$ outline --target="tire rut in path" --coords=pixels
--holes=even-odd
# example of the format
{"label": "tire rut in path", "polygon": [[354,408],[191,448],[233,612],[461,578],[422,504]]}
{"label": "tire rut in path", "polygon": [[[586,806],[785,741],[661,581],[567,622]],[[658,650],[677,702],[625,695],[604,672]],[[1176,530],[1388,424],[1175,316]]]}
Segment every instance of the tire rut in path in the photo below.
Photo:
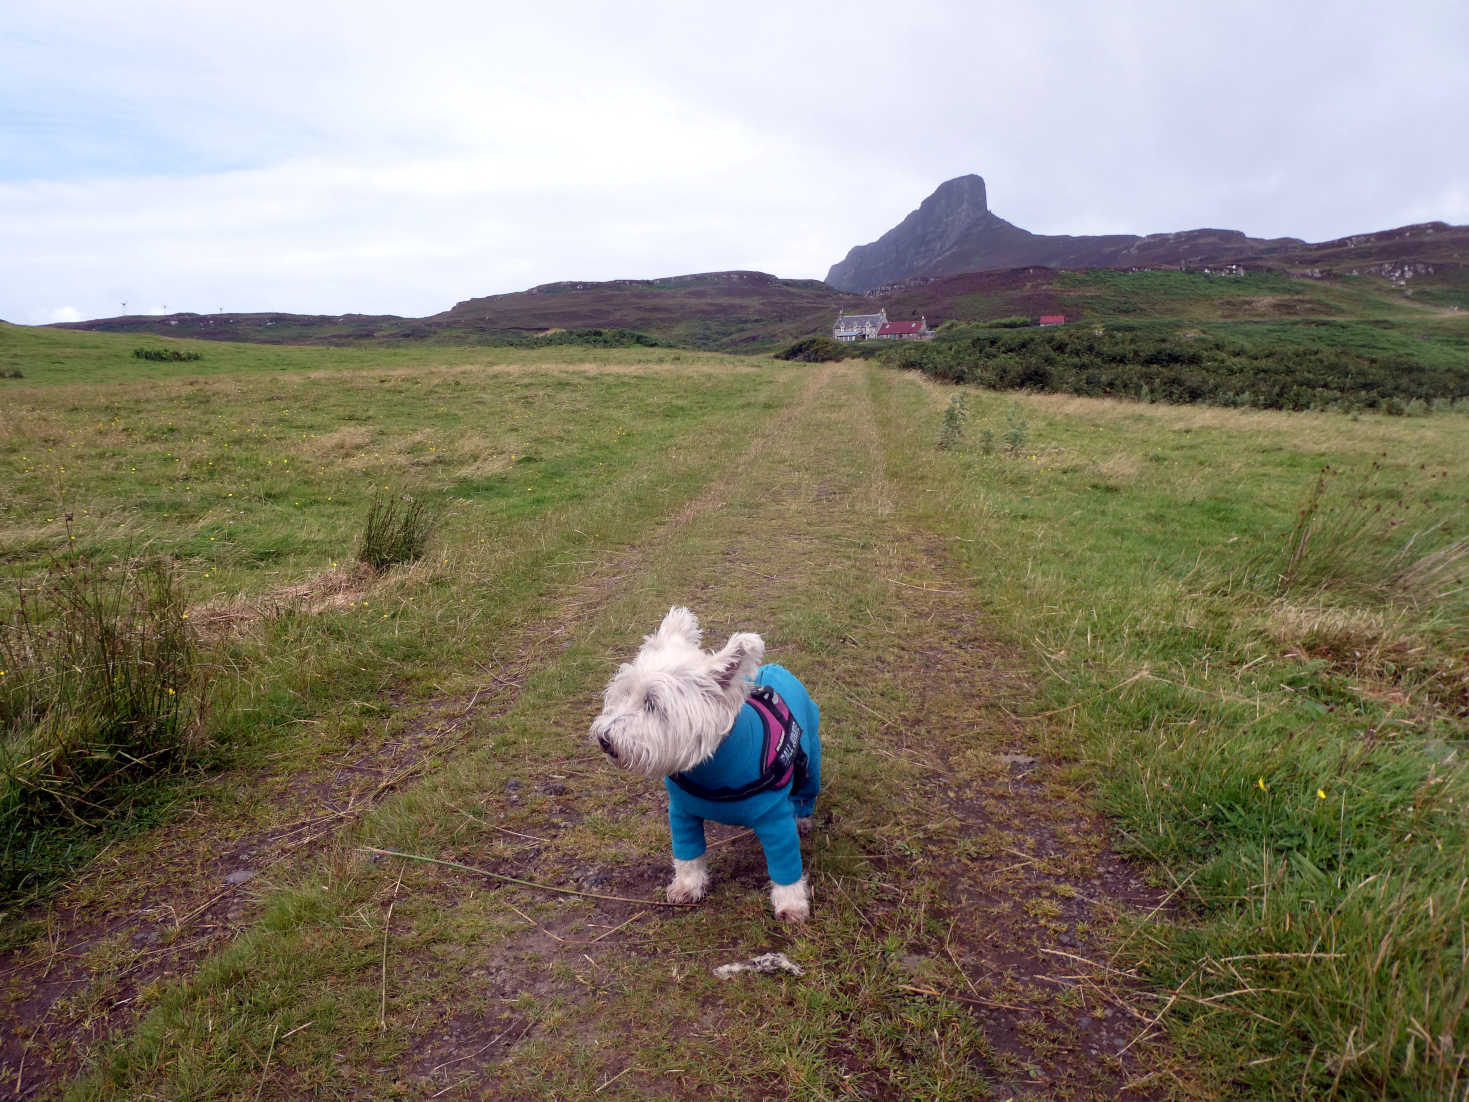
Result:
{"label": "tire rut in path", "polygon": [[[888,695],[907,704],[900,713],[883,713],[878,697],[868,696],[861,738],[848,741],[848,752],[886,755],[917,767],[908,798],[899,797],[893,834],[919,839],[918,853],[902,853],[876,866],[915,865],[920,895],[937,883],[937,896],[924,899],[942,912],[947,933],[942,943],[911,947],[914,993],[958,1000],[979,1020],[996,1054],[992,1066],[978,1069],[1001,1090],[1080,1098],[1150,1097],[1153,1069],[1164,1065],[1134,980],[1111,965],[1118,918],[1153,913],[1167,896],[1113,851],[1106,821],[1036,744],[1034,724],[1015,718],[1034,696],[1024,655],[997,643],[970,586],[955,567],[943,542],[906,519],[900,502],[925,488],[897,486],[885,469],[882,439],[871,397],[865,392],[860,414],[849,411],[866,478],[844,487],[835,469],[799,509],[805,529],[828,527],[833,537],[854,523],[872,534],[872,552],[850,558],[844,569],[882,580],[888,593],[878,622],[852,626],[853,647],[817,675],[857,702],[873,691],[876,670]],[[787,583],[772,577],[752,603],[772,607],[791,596]],[[766,538],[757,553],[778,560],[783,553]],[[753,527],[768,534],[775,525],[757,521]],[[835,891],[852,897],[836,875]],[[786,531],[783,539],[800,541],[801,533]]]}

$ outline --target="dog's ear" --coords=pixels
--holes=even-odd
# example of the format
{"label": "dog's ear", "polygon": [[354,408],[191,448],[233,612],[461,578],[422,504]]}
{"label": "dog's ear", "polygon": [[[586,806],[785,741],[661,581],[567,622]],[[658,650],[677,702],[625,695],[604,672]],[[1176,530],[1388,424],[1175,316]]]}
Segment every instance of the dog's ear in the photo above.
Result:
{"label": "dog's ear", "polygon": [[682,606],[674,606],[669,611],[655,633],[645,641],[650,642],[666,642],[676,640],[682,640],[695,647],[699,646],[701,639],[701,631],[697,617],[691,610]]}
{"label": "dog's ear", "polygon": [[709,674],[723,692],[732,693],[736,691],[743,697],[743,682],[753,677],[764,657],[764,642],[758,634],[743,632],[732,636],[722,649],[710,656]]}

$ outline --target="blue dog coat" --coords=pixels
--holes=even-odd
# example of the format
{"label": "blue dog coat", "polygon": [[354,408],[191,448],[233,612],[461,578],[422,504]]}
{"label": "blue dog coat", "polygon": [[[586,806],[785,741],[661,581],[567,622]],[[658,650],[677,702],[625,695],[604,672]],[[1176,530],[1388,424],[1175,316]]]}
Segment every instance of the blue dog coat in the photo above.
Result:
{"label": "blue dog coat", "polygon": [[[802,867],[796,819],[811,816],[820,786],[819,710],[799,681],[779,665],[765,665],[755,672],[754,683],[771,689],[779,697],[773,708],[760,699],[744,703],[731,729],[711,757],[681,774],[664,780],[669,794],[669,817],[675,859],[694,860],[705,853],[704,820],[752,828],[762,844],[771,881],[784,886],[801,880]],[[782,733],[779,726],[786,708],[799,729],[799,749],[805,755],[805,771],[771,762]],[[762,788],[757,782],[773,770],[777,783]],[[752,788],[762,789],[736,799],[718,798]],[[704,792],[716,798],[704,798],[694,792]],[[688,784],[692,792],[680,786],[680,780]]]}

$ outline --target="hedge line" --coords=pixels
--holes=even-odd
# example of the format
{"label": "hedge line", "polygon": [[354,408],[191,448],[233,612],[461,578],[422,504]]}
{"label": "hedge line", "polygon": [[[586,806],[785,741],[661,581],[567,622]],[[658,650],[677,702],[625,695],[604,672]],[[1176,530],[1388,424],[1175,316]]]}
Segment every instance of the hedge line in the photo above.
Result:
{"label": "hedge line", "polygon": [[1200,332],[1101,329],[1080,325],[1071,327],[1004,331],[963,329],[922,344],[904,344],[884,358],[902,368],[919,370],[937,379],[975,384],[999,390],[1018,389],[1184,403],[1204,403],[1277,409],[1378,409],[1401,414],[1415,404],[1441,404],[1469,397],[1469,365],[1460,370],[1425,365],[1403,355],[1379,355],[1323,345],[1303,345],[1272,342],[1257,344]]}

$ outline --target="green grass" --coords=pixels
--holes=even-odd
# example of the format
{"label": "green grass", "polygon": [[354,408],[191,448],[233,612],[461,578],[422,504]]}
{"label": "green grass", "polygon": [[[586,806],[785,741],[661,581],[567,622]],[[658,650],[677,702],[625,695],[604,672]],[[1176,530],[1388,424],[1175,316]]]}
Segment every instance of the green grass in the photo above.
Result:
{"label": "green grass", "polygon": [[[1136,850],[1168,867],[1190,919],[1135,939],[1132,961],[1177,998],[1166,1006],[1178,1040],[1226,1068],[1247,1095],[1286,1096],[1304,1082],[1311,1093],[1403,1098],[1447,1097],[1465,1089],[1463,1054],[1469,1038],[1462,887],[1469,863],[1463,808],[1469,785],[1461,760],[1468,676],[1462,593],[1426,602],[1371,575],[1373,565],[1398,555],[1418,526],[1355,521],[1310,551],[1314,583],[1276,597],[1276,570],[1258,566],[1289,560],[1299,512],[1309,507],[1322,464],[1349,471],[1356,487],[1380,464],[1387,505],[1411,497],[1420,519],[1459,527],[1469,486],[1469,460],[1460,418],[1412,425],[1307,415],[1241,415],[1028,397],[1031,451],[1017,461],[951,453],[913,461],[923,476],[958,488],[928,521],[960,538],[978,585],[1054,673],[1038,708],[1056,745],[1077,756]],[[1001,424],[1001,398],[975,408],[972,421]]]}
{"label": "green grass", "polygon": [[[170,867],[169,831],[200,851],[293,822],[302,792],[365,748],[447,730],[445,746],[328,842],[269,868],[239,935],[198,967],[138,993],[144,1016],[90,1053],[72,1097],[435,1094],[462,1060],[474,1088],[510,1096],[1085,1097],[1139,1073],[1063,1047],[1094,988],[1034,981],[1061,935],[1094,939],[1078,954],[1136,972],[1145,987],[1112,996],[1142,1051],[1155,1089],[1178,1096],[1432,1098],[1462,1091],[1468,1032],[1464,955],[1466,648],[1463,607],[1335,566],[1276,585],[1323,465],[1412,499],[1421,517],[1456,520],[1469,496],[1469,442],[1462,417],[1390,418],[1173,407],[967,389],[964,431],[937,447],[954,390],[868,362],[811,368],[653,350],[573,354],[451,349],[339,350],[210,346],[196,365],[131,361],[131,338],[0,330],[24,379],[7,383],[0,465],[14,491],[0,515],[6,570],[26,578],[58,547],[100,563],[148,552],[172,557],[222,673],[212,720],[220,782],[164,828],[121,841],[64,900],[142,911],[149,867]],[[636,898],[657,899],[667,857],[659,793],[595,762],[582,734],[607,676],[671,602],[704,611],[709,637],[750,626],[813,686],[822,705],[829,818],[809,845],[817,919],[797,933],[771,925],[756,854],[737,840],[719,851],[716,898],[694,912],[595,903],[364,856],[363,843]],[[358,589],[335,590],[372,496],[390,484],[443,511],[428,558]],[[1087,799],[1106,809],[1124,846],[1155,870],[1171,898],[1157,913],[1075,909],[1104,891]],[[709,967],[778,946],[811,968],[803,980],[723,985]],[[66,1006],[78,1023],[106,1014],[131,949],[101,947],[98,983]],[[1000,756],[1022,750],[1044,761],[1034,794],[1016,782]],[[27,927],[6,936],[46,959],[46,936]],[[1026,1008],[1007,1034],[989,1003]]]}
{"label": "green grass", "polygon": [[1239,276],[1165,270],[1130,272],[1113,269],[1090,269],[1085,271],[1056,273],[1052,284],[1057,290],[1068,292],[1077,304],[1092,312],[1108,316],[1158,313],[1165,310],[1178,314],[1195,313],[1201,303],[1214,303],[1218,309],[1227,309],[1230,300],[1266,296],[1287,296],[1306,301],[1302,292],[1320,285],[1281,273],[1254,271]]}
{"label": "green grass", "polygon": [[[231,673],[220,681],[219,752],[228,757],[270,746],[295,723],[394,690],[450,689],[462,680],[478,634],[513,620],[531,593],[555,584],[550,562],[595,553],[675,491],[683,472],[658,460],[738,429],[720,423],[726,411],[757,415],[781,394],[780,379],[758,391],[748,388],[749,366],[713,359],[678,375],[623,371],[627,353],[603,353],[600,362],[532,370],[462,350],[379,361],[363,372],[363,357],[326,350],[213,346],[197,365],[135,361],[126,337],[6,330],[8,354],[27,371],[0,419],[0,469],[11,492],[0,505],[0,557],[9,585],[37,585],[52,554],[103,565],[149,555],[169,559],[190,616],[201,625],[233,623],[284,592],[290,599],[259,633],[227,640],[212,662]],[[336,579],[357,550],[368,505],[391,483],[439,517],[436,559],[416,566],[416,574],[359,594],[330,625],[292,612]],[[493,603],[473,599],[482,575],[465,561],[488,564],[503,591]],[[76,344],[75,361],[54,362],[68,341]],[[570,511],[579,518],[573,531],[558,521]],[[92,851],[69,847],[74,861]]]}
{"label": "green grass", "polygon": [[1084,271],[1056,273],[1051,284],[1068,305],[1091,319],[1189,318],[1195,321],[1307,317],[1330,318],[1431,318],[1435,308],[1456,303],[1452,290],[1461,278],[1451,273],[1427,279],[1410,297],[1381,277],[1370,276],[1342,276],[1329,279],[1304,278],[1277,271],[1247,271],[1241,275],[1161,270],[1132,272],[1113,269],[1092,269]]}

